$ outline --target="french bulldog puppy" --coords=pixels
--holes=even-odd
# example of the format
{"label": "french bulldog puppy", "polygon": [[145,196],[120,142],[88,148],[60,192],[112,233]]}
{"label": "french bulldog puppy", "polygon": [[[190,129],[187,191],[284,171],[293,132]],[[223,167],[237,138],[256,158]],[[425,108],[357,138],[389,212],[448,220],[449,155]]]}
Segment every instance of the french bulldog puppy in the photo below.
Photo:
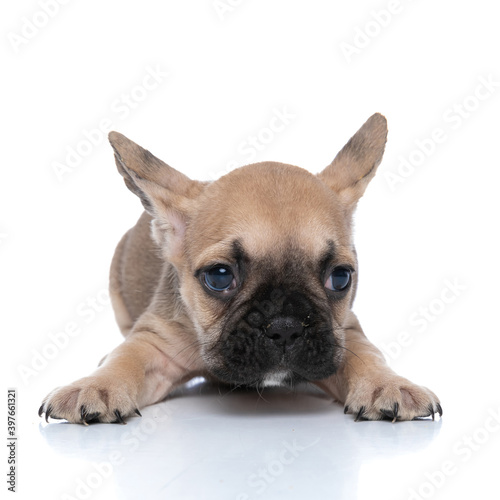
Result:
{"label": "french bulldog puppy", "polygon": [[67,386],[55,389],[44,400],[38,414],[75,423],[108,422],[124,423],[125,418],[165,398],[173,389],[197,375],[235,386],[264,386],[312,382],[344,405],[345,412],[354,415],[356,420],[409,420],[443,413],[436,394],[403,378],[388,367],[381,352],[368,341],[351,309],[356,293],[358,267],[351,229],[353,212],[382,159],[387,136],[386,118],[374,113],[321,173],[314,175],[299,167],[269,161],[241,167],[213,182],[193,181],[116,131],[109,134],[119,172],[128,188],[140,198],[146,210],[133,228],[127,232],[118,245],[110,269],[110,291],[116,319],[126,340],[107,356],[94,373]]}

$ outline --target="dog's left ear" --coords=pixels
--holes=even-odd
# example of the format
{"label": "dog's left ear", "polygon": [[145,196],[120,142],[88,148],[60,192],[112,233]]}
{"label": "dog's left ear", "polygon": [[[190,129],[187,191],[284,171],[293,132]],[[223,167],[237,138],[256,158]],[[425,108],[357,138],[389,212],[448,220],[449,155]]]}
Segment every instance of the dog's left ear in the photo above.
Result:
{"label": "dog's left ear", "polygon": [[355,207],[357,202],[364,192],[368,184],[375,174],[376,170],[382,159],[387,138],[387,121],[383,115],[376,113],[369,118],[337,155],[331,164],[318,174],[319,178],[338,194],[342,202],[351,212]]}

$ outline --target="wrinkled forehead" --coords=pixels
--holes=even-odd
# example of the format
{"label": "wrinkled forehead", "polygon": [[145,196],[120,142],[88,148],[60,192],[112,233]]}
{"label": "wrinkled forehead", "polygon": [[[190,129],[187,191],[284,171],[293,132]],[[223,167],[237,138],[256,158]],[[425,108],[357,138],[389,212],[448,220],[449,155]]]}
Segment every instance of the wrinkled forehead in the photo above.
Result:
{"label": "wrinkled forehead", "polygon": [[232,264],[244,259],[282,263],[289,261],[294,262],[298,260],[317,262],[325,259],[350,261],[352,253],[352,248],[350,244],[346,245],[345,239],[327,231],[322,232],[306,231],[304,227],[287,232],[277,231],[275,227],[259,225],[242,227],[218,241],[207,241],[207,245],[199,244],[197,252],[192,246],[190,254],[191,265],[194,270],[210,264],[221,263]]}
{"label": "wrinkled forehead", "polygon": [[197,215],[188,227],[187,241],[189,242],[188,255],[192,269],[197,269],[211,263],[232,262],[238,249],[252,259],[285,262],[288,258],[295,259],[303,257],[316,262],[329,252],[335,254],[335,259],[351,261],[352,251],[350,224],[333,193],[310,174],[295,176],[286,176],[279,179],[269,175],[259,180],[245,178],[246,182],[222,183],[201,199]]}

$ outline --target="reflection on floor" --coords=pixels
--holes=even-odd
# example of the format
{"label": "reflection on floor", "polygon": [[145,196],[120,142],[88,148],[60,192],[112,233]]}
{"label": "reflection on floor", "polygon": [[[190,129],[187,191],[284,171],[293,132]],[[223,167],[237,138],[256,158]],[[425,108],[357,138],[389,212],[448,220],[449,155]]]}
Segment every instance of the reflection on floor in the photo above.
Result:
{"label": "reflection on floor", "polygon": [[40,423],[40,432],[50,447],[63,457],[76,457],[93,462],[95,473],[114,478],[117,498],[215,499],[224,498],[241,500],[255,498],[332,498],[345,499],[369,498],[370,490],[361,483],[362,476],[369,475],[370,465],[384,460],[387,477],[378,477],[377,484],[394,487],[393,497],[407,494],[408,489],[397,490],[398,478],[405,474],[405,460],[424,452],[439,433],[441,421],[417,421],[392,424],[388,422],[355,422],[352,416],[344,415],[342,407],[332,402],[316,389],[306,386],[293,390],[282,388],[267,388],[260,394],[253,390],[230,390],[195,379],[165,402],[143,409],[143,417],[130,418],[127,425],[95,424],[88,427],[63,423],[46,425]]}

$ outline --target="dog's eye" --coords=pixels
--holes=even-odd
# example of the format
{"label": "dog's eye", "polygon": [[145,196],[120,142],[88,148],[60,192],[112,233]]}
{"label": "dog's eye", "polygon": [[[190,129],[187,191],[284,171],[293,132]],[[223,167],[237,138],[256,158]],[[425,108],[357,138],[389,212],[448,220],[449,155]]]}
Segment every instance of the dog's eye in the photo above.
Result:
{"label": "dog's eye", "polygon": [[328,277],[325,283],[325,288],[334,291],[343,291],[349,286],[351,277],[351,272],[349,269],[342,267],[336,267]]}
{"label": "dog's eye", "polygon": [[220,292],[228,290],[235,287],[236,283],[232,271],[227,266],[217,265],[207,270],[204,274],[204,281],[206,285],[210,290]]}

